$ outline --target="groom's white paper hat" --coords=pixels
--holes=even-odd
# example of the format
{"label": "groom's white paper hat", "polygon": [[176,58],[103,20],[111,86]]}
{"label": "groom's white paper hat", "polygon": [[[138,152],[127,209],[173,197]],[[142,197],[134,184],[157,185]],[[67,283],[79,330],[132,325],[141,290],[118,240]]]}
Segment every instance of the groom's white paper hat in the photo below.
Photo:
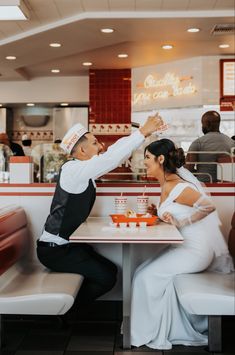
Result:
{"label": "groom's white paper hat", "polygon": [[78,123],[72,127],[70,128],[63,138],[61,143],[60,146],[67,154],[70,154],[73,148],[77,142],[84,134],[88,133],[88,131],[82,124]]}

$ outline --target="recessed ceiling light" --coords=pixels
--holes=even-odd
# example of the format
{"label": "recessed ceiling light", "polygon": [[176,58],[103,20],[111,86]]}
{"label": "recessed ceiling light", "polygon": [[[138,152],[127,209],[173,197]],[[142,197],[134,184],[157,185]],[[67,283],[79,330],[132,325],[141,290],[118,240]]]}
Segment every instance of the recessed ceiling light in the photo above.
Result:
{"label": "recessed ceiling light", "polygon": [[194,33],[196,33],[200,31],[200,29],[198,28],[189,28],[188,27],[187,32]]}
{"label": "recessed ceiling light", "polygon": [[68,106],[70,104],[66,103],[61,103],[60,106]]}
{"label": "recessed ceiling light", "polygon": [[173,48],[173,45],[162,45],[162,49],[169,50]]}
{"label": "recessed ceiling light", "polygon": [[101,32],[106,33],[113,33],[114,31],[114,29],[108,28],[103,28],[102,27]]}
{"label": "recessed ceiling light", "polygon": [[16,58],[16,56],[6,56],[6,59],[9,60],[15,60]]}
{"label": "recessed ceiling light", "polygon": [[127,58],[128,56],[128,54],[124,53],[118,54],[118,57],[121,58]]}
{"label": "recessed ceiling light", "polygon": [[27,106],[32,107],[30,106],[35,106],[35,104],[33,103],[27,103]]}
{"label": "recessed ceiling light", "polygon": [[83,62],[82,65],[85,66],[90,66],[94,63],[90,62]]}
{"label": "recessed ceiling light", "polygon": [[51,72],[54,73],[59,73],[60,71],[60,69],[52,69]]}
{"label": "recessed ceiling light", "polygon": [[59,43],[50,43],[50,47],[52,47],[56,48],[61,47],[61,44]]}
{"label": "recessed ceiling light", "polygon": [[228,44],[223,44],[219,45],[219,48],[229,48],[231,46]]}

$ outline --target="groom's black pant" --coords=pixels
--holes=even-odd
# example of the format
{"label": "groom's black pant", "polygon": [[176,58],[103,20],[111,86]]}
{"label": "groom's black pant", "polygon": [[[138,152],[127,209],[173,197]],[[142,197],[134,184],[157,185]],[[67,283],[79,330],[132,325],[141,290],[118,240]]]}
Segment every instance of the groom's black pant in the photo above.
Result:
{"label": "groom's black pant", "polygon": [[90,245],[83,243],[69,243],[65,245],[54,246],[51,242],[49,247],[49,243],[39,241],[37,247],[37,254],[39,259],[42,264],[51,270],[56,272],[75,273],[84,276],[84,280],[75,302],[89,302],[94,300],[112,289],[116,282],[117,268],[112,262],[96,252]]}

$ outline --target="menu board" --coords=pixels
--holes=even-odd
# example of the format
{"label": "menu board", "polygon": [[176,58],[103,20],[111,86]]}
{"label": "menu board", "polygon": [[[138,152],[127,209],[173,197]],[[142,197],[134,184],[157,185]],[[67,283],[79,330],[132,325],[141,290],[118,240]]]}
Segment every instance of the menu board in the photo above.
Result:
{"label": "menu board", "polygon": [[226,60],[221,60],[221,98],[228,97],[235,97],[235,59],[224,59]]}

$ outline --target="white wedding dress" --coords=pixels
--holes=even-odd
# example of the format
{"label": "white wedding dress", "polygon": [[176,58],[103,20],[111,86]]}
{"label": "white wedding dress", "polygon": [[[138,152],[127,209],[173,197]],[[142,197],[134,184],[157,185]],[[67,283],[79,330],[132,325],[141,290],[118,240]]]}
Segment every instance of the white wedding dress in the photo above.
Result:
{"label": "white wedding dress", "polygon": [[[133,285],[131,311],[131,344],[135,346],[147,345],[148,347],[156,349],[171,349],[172,344],[178,344],[195,346],[207,344],[207,317],[191,315],[186,312],[179,302],[174,284],[174,277],[178,274],[199,272],[208,268],[222,272],[229,272],[232,268],[232,261],[228,253],[227,246],[221,233],[219,227],[219,221],[216,211],[206,217],[190,225],[185,226],[179,230],[184,238],[183,244],[173,245],[164,250],[157,258],[149,260],[138,267],[133,278]],[[196,189],[191,183],[186,182],[177,184],[172,190],[167,199],[159,206],[158,213],[160,219],[164,212],[170,212],[177,220],[181,220],[192,215],[194,211],[194,207],[183,205],[174,201],[187,186]]]}

